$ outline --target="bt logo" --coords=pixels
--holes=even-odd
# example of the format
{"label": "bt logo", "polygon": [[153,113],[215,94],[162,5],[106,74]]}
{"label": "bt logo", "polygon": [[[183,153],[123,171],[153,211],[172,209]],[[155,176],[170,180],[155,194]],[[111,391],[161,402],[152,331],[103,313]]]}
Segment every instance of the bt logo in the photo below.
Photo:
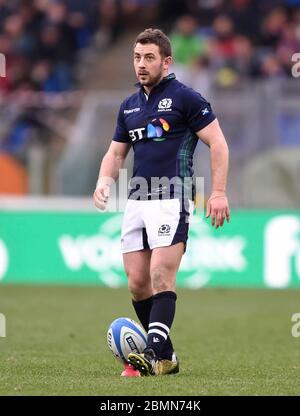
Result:
{"label": "bt logo", "polygon": [[161,118],[157,119],[156,118],[151,121],[151,123],[148,123],[146,128],[140,128],[132,130],[129,131],[129,135],[131,138],[133,143],[134,142],[140,140],[144,138],[148,139],[152,139],[155,141],[163,141],[167,138],[163,137],[162,137],[164,132],[168,132],[170,130],[170,126],[169,124],[165,119]]}
{"label": "bt logo", "polygon": [[136,142],[135,141],[143,139],[143,133],[145,130],[145,128],[138,128],[140,129],[129,130],[129,136],[131,137],[132,141],[132,142]]}
{"label": "bt logo", "polygon": [[167,121],[161,118],[157,119],[153,119],[147,126],[147,137],[149,138],[153,138],[154,141],[162,141],[166,139],[167,138],[162,137],[162,136],[164,132],[168,132],[170,130],[170,126]]}

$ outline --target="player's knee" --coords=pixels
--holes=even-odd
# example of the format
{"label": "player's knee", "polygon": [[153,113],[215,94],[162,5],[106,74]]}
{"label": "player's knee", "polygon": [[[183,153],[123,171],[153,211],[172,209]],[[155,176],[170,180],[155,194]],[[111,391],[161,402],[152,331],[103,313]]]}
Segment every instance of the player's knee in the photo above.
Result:
{"label": "player's knee", "polygon": [[149,295],[149,280],[147,281],[140,275],[128,275],[128,287],[134,299],[137,300],[143,299]]}
{"label": "player's knee", "polygon": [[131,293],[133,299],[136,301],[142,300],[147,298],[151,296],[152,294],[152,292],[150,292],[150,294],[148,289],[145,289],[145,287],[138,284],[131,284],[129,282],[128,286]]}
{"label": "player's knee", "polygon": [[165,291],[174,290],[174,285],[173,278],[171,278],[170,272],[167,268],[160,266],[151,270],[151,279],[153,292],[154,294],[159,293]]}

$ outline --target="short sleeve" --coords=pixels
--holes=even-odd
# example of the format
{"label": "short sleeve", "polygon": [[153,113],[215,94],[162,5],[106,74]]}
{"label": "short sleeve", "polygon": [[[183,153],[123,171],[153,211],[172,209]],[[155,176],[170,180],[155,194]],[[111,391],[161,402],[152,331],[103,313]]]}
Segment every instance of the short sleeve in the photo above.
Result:
{"label": "short sleeve", "polygon": [[122,103],[119,110],[115,132],[114,132],[112,140],[125,143],[127,142],[131,142],[126,125],[124,120],[123,103]]}
{"label": "short sleeve", "polygon": [[183,96],[185,115],[189,127],[194,133],[202,129],[216,119],[216,116],[213,111],[209,102],[204,99],[199,93],[194,90],[190,88],[185,88],[183,92]]}

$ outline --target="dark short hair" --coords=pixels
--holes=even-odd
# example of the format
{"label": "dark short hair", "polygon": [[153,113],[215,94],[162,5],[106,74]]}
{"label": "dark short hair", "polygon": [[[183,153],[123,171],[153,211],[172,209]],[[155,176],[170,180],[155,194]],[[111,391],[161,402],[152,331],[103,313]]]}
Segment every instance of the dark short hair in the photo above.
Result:
{"label": "dark short hair", "polygon": [[156,29],[148,28],[142,32],[138,35],[135,41],[134,46],[135,47],[137,43],[146,44],[154,44],[158,46],[159,48],[160,55],[163,57],[172,56],[172,52],[171,43],[169,39],[160,29]]}

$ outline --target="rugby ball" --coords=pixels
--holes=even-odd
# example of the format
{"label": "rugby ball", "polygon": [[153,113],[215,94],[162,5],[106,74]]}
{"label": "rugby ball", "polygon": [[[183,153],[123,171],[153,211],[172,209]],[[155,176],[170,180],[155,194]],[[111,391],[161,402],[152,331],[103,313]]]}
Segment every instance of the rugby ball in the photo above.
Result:
{"label": "rugby ball", "polygon": [[145,349],[147,340],[147,335],[144,329],[138,323],[133,320],[129,318],[118,318],[112,322],[107,332],[107,341],[109,348],[114,356],[121,362],[124,363],[128,362],[127,358],[129,353],[133,352],[140,353]]}

